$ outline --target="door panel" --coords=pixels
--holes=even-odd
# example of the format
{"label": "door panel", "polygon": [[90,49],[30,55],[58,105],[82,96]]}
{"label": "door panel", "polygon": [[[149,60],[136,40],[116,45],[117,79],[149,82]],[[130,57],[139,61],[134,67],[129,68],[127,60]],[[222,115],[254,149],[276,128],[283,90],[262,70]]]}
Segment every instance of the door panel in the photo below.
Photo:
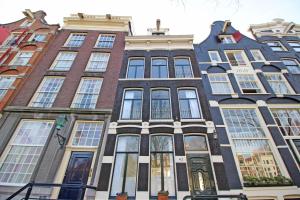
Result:
{"label": "door panel", "polygon": [[[72,152],[67,169],[65,175],[63,183],[66,184],[72,184],[79,185],[83,184],[83,185],[87,184],[87,182],[91,165],[93,156],[93,152]],[[79,199],[81,194],[81,190],[77,188],[61,188],[60,192],[59,197],[58,199],[71,200],[75,200]]]}
{"label": "door panel", "polygon": [[188,154],[187,157],[188,163],[188,167],[190,182],[189,180],[190,189],[193,194],[215,194],[215,188],[212,171],[208,154]]}

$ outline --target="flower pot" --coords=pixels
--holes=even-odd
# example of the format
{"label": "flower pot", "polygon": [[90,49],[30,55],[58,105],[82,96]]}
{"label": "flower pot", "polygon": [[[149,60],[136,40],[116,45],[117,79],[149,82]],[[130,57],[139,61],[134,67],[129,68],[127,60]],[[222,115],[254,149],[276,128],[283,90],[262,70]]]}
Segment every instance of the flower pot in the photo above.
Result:
{"label": "flower pot", "polygon": [[127,193],[121,193],[117,195],[116,200],[127,200],[128,196],[127,197]]}
{"label": "flower pot", "polygon": [[168,195],[169,195],[168,191],[161,191],[159,192],[158,193],[158,200],[168,200]]}

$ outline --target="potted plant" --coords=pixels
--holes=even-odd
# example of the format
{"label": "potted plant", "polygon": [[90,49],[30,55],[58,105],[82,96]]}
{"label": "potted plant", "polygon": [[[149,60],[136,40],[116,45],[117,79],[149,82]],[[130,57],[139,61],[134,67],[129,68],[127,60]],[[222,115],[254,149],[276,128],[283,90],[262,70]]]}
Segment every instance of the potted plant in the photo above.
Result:
{"label": "potted plant", "polygon": [[247,187],[260,187],[277,186],[289,186],[293,184],[293,183],[290,179],[280,175],[279,176],[273,177],[260,177],[248,176],[244,177],[244,186]]}
{"label": "potted plant", "polygon": [[117,200],[127,200],[128,197],[127,192],[123,192],[125,193],[118,193],[116,199]]}
{"label": "potted plant", "polygon": [[168,200],[168,198],[169,192],[167,191],[159,191],[158,194],[158,200]]}

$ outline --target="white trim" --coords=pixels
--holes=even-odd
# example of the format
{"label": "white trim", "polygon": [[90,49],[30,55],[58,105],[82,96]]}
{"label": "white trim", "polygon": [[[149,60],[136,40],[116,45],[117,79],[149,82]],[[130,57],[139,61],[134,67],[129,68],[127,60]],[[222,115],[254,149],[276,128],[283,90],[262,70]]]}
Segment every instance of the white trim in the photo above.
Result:
{"label": "white trim", "polygon": [[175,66],[176,59],[188,59],[190,67],[191,73],[192,73],[192,77],[184,77],[181,79],[194,78],[195,78],[193,70],[193,66],[192,65],[190,56],[176,56],[174,57],[173,58],[174,68],[175,78],[179,78],[177,77],[176,76],[176,64]]}
{"label": "white trim", "polygon": [[[63,46],[64,47],[73,48],[77,48],[81,47],[84,42],[86,38],[87,34],[86,32],[71,32],[68,37]],[[69,43],[73,35],[74,35],[77,34],[84,35],[85,37],[81,45],[79,46],[68,46]]]}
{"label": "white trim", "polygon": [[[222,60],[218,51],[219,50],[212,50],[208,51],[208,54],[210,59],[212,63],[218,63],[222,62]],[[215,53],[216,53],[218,60],[217,61],[213,61],[211,53],[212,54]]]}
{"label": "white trim", "polygon": [[[145,57],[137,57],[133,56],[135,57],[129,57],[127,61],[127,65],[126,72],[125,80],[136,80],[136,78],[128,78],[128,72],[129,68],[130,60],[139,59],[143,59],[143,65],[144,63],[143,68],[143,77],[142,79],[144,79],[145,75]],[[138,78],[140,79],[142,78]]]}

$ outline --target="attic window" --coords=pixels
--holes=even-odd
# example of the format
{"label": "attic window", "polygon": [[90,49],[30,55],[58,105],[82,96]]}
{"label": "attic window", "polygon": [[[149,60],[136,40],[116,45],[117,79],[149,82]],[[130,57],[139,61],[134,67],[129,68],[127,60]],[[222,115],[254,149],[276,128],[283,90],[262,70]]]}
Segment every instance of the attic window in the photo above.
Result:
{"label": "attic window", "polygon": [[232,35],[219,35],[218,37],[223,44],[231,44],[236,43],[236,42]]}
{"label": "attic window", "polygon": [[33,21],[26,20],[19,26],[25,28],[26,28],[31,26],[33,22]]}

